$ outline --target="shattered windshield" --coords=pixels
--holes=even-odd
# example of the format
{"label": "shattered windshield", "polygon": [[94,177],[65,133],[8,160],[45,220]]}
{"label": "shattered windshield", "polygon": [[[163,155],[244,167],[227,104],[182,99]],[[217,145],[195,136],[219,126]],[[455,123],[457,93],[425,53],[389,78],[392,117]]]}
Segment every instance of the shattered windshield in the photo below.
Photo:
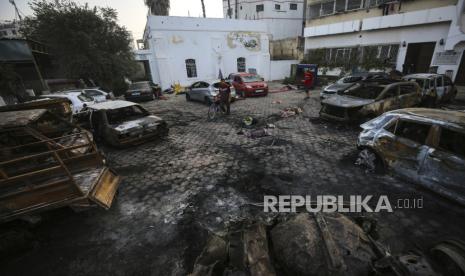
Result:
{"label": "shattered windshield", "polygon": [[382,91],[383,91],[384,87],[378,86],[363,86],[356,89],[348,90],[343,94],[346,95],[364,99],[376,99]]}
{"label": "shattered windshield", "polygon": [[148,82],[144,82],[140,83],[133,83],[129,85],[129,90],[135,90],[150,89],[150,86]]}
{"label": "shattered windshield", "polygon": [[116,124],[120,124],[124,122],[141,118],[147,116],[148,112],[141,107],[139,106],[128,106],[130,107],[126,107],[112,110],[107,110],[106,113],[109,124],[113,125]]}

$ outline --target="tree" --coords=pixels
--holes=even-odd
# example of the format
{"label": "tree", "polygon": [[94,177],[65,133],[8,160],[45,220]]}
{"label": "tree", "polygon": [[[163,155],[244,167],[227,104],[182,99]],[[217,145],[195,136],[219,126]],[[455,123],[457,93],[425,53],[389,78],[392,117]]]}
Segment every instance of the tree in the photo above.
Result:
{"label": "tree", "polygon": [[40,41],[50,47],[55,65],[65,77],[72,78],[92,79],[96,81],[102,86],[117,90],[124,89],[124,78],[134,72],[136,65],[131,46],[132,38],[129,32],[123,27],[117,24],[117,13],[113,8],[89,7],[88,4],[82,5],[66,0],[47,1],[43,0],[34,0],[29,4],[33,12],[33,17],[27,17],[22,24],[22,32],[27,38]]}
{"label": "tree", "polygon": [[153,15],[164,16],[168,16],[168,13],[170,5],[170,1],[168,0],[145,0],[145,4],[150,8],[150,10]]}
{"label": "tree", "polygon": [[201,0],[202,9],[203,13],[203,17],[205,18],[206,17],[206,13],[205,8],[204,0]]}

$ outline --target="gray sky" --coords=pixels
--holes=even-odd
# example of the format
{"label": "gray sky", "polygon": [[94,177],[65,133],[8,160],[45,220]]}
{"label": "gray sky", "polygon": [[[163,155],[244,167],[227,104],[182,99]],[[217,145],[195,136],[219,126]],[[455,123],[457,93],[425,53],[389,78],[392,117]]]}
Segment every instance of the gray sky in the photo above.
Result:
{"label": "gray sky", "polygon": [[[89,3],[90,6],[108,6],[117,10],[119,22],[132,32],[135,39],[142,37],[146,21],[147,9],[144,4],[144,0],[78,0],[79,3]],[[200,0],[171,0],[171,4],[170,15],[175,16],[189,16],[197,17],[202,15],[201,2]],[[205,2],[207,17],[223,17],[222,0],[204,0]],[[9,0],[0,0],[0,20],[10,20],[15,18],[15,14],[13,6],[9,2]],[[26,15],[31,15],[32,12],[27,4],[29,0],[15,0],[16,4],[21,12]]]}

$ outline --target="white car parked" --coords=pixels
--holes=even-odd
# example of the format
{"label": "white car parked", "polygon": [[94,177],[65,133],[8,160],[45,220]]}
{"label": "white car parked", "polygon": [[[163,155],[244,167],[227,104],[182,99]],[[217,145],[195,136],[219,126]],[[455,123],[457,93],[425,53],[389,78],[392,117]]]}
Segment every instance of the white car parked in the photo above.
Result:
{"label": "white car parked", "polygon": [[67,91],[69,92],[53,94],[46,95],[40,96],[43,98],[65,98],[69,100],[70,102],[73,114],[79,113],[81,110],[91,104],[96,103],[96,102],[93,98],[86,95],[79,91],[73,92]]}

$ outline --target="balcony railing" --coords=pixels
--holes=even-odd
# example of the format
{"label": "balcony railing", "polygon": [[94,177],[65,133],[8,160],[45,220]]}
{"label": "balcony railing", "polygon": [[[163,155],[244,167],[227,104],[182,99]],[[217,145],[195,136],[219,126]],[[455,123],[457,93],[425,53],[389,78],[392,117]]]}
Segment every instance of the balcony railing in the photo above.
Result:
{"label": "balcony railing", "polygon": [[314,4],[308,6],[308,19],[313,19],[345,12],[359,10],[361,9],[378,7],[385,4],[398,2],[391,0],[330,0],[328,1],[324,1]]}

